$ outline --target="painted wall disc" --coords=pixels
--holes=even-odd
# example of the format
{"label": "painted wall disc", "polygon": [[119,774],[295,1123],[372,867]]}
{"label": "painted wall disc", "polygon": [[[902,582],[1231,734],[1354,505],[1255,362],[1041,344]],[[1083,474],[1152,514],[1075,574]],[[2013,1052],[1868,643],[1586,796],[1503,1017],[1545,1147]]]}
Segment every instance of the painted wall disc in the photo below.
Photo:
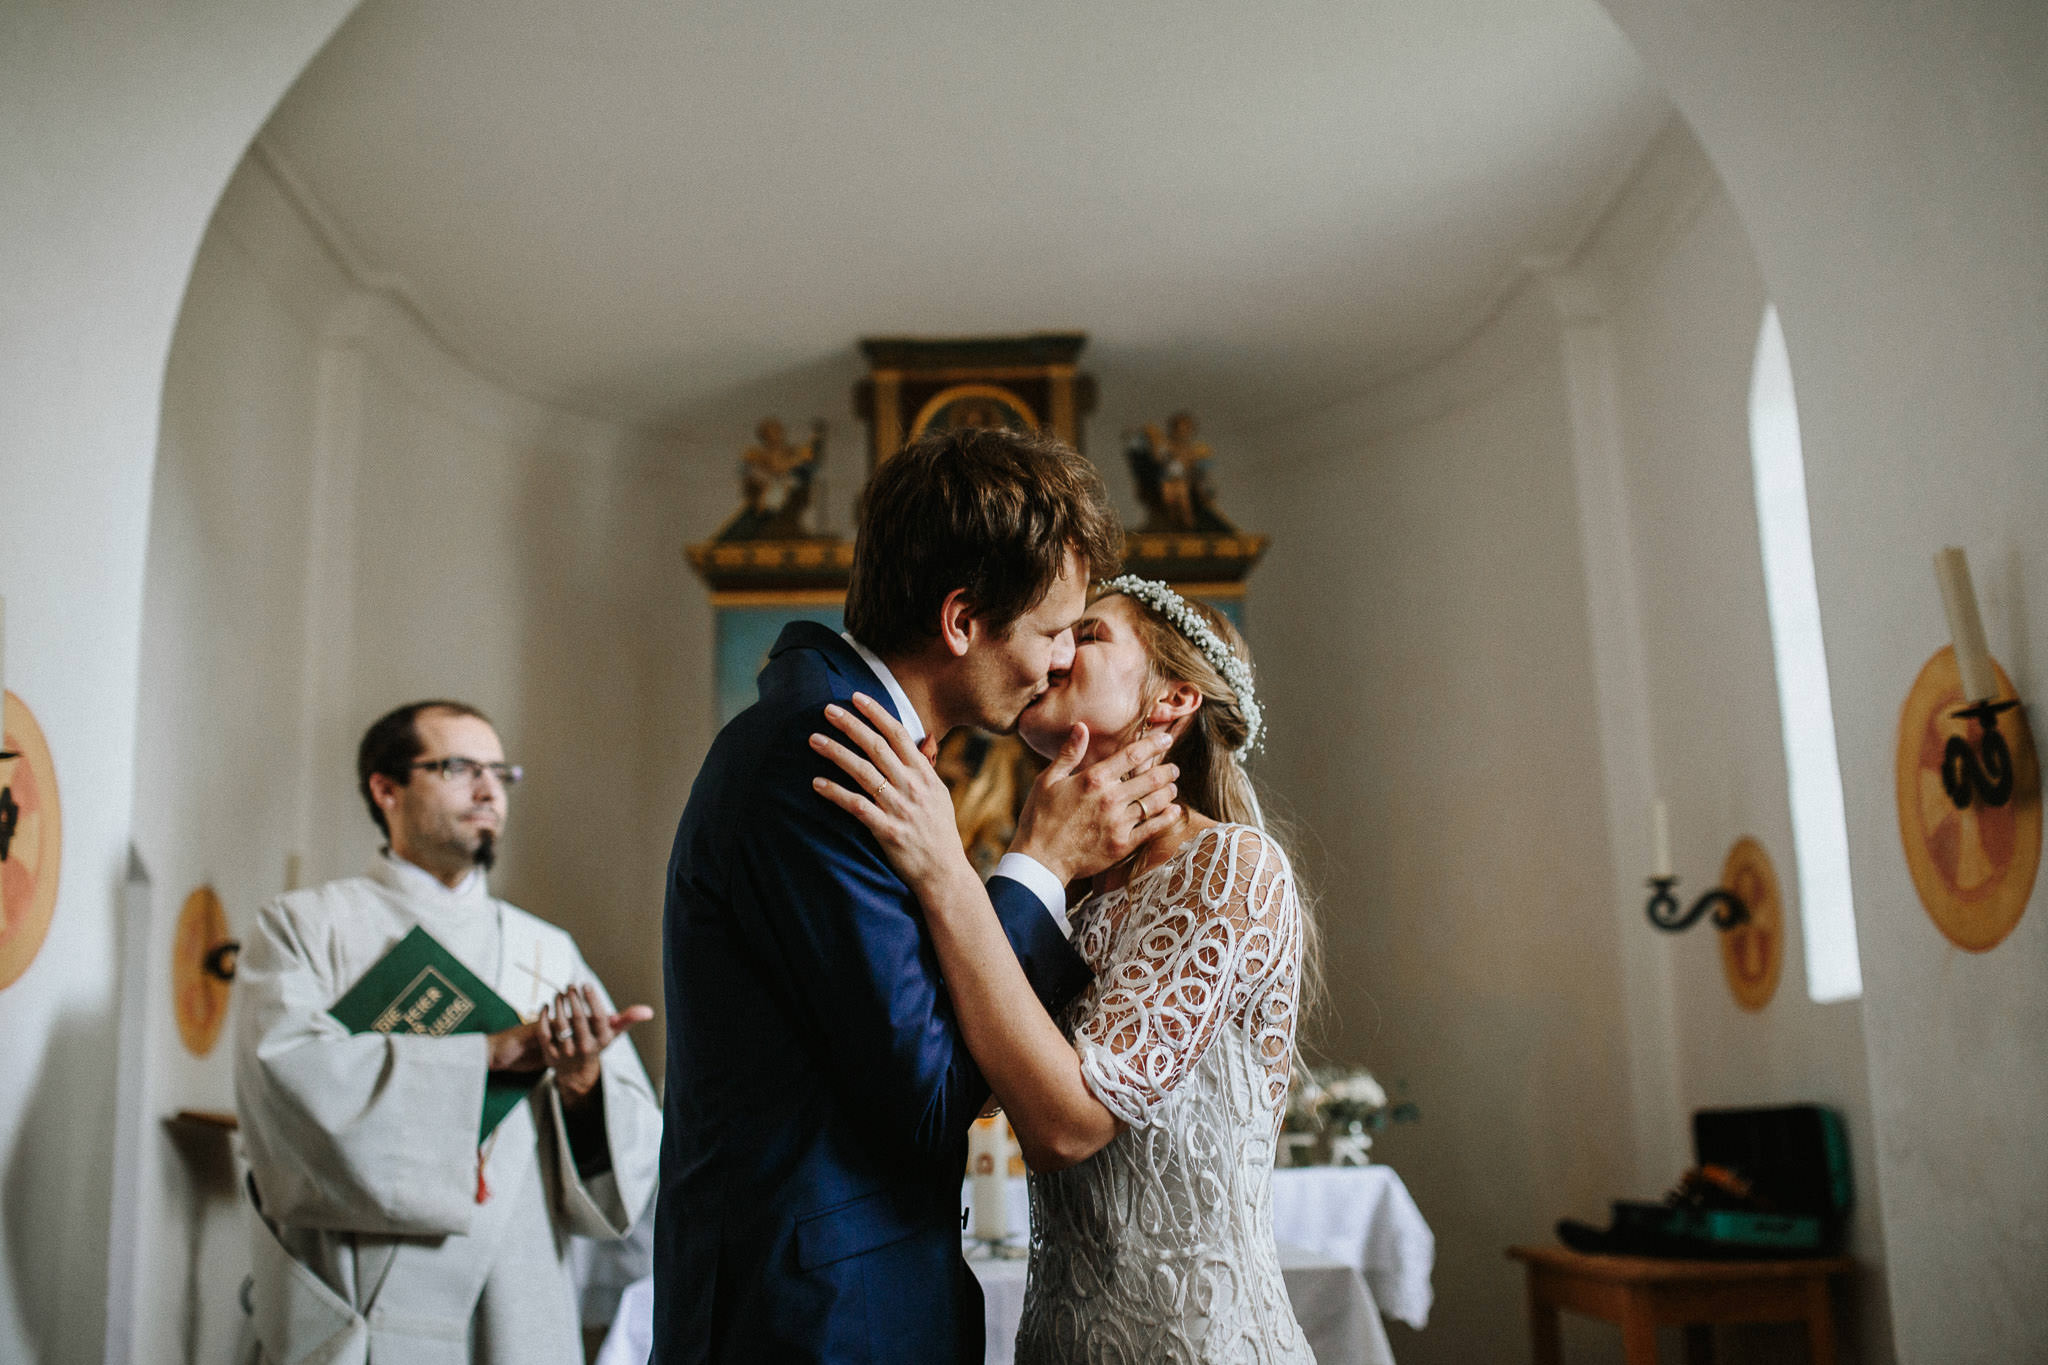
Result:
{"label": "painted wall disc", "polygon": [[[1902,846],[1920,900],[1939,931],[1958,947],[1979,953],[1996,946],[2017,926],[2031,895],[2040,861],[2042,822],[2038,760],[2024,706],[2003,712],[1997,727],[2012,753],[2014,776],[2013,798],[2003,807],[1985,807],[1979,800],[1958,811],[1944,788],[1940,771],[1949,736],[1962,735],[1975,746],[1982,732],[1976,720],[1958,720],[1951,714],[1965,703],[1952,648],[1944,646],[1924,664],[1901,709],[1896,756],[1896,802]],[[2007,675],[1994,661],[2001,700],[2017,695]]]}
{"label": "painted wall disc", "polygon": [[62,851],[61,808],[53,762],[44,736],[31,711],[13,692],[6,692],[4,702],[4,748],[20,756],[0,763],[0,843],[4,843],[4,858],[0,858],[0,989],[15,982],[34,961],[47,935],[56,902]]}
{"label": "painted wall disc", "polygon": [[1732,996],[1745,1010],[1762,1010],[1774,997],[1782,971],[1785,936],[1779,886],[1769,855],[1755,839],[1745,836],[1732,845],[1724,864],[1719,885],[1735,893],[1748,909],[1747,921],[1719,935],[1724,971]]}
{"label": "painted wall disc", "polygon": [[231,969],[219,951],[230,939],[224,907],[211,886],[201,886],[187,896],[178,918],[172,951],[172,997],[179,1033],[185,1047],[196,1056],[206,1056],[217,1042],[227,1011],[232,983],[216,969]]}

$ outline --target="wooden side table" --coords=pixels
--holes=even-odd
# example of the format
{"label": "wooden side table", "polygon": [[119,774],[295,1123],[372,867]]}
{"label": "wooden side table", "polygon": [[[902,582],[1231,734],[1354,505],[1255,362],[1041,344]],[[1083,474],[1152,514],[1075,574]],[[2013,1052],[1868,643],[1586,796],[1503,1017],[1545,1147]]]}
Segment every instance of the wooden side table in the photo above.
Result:
{"label": "wooden side table", "polygon": [[1711,1365],[1713,1323],[1805,1322],[1812,1365],[1835,1365],[1835,1338],[1828,1279],[1854,1269],[1849,1258],[1818,1258],[1772,1261],[1687,1261],[1613,1255],[1587,1255],[1559,1247],[1512,1247],[1507,1255],[1527,1265],[1529,1314],[1535,1365],[1560,1365],[1559,1310],[1569,1310],[1620,1325],[1627,1365],[1657,1365],[1656,1328],[1669,1325],[1685,1326],[1687,1365]]}

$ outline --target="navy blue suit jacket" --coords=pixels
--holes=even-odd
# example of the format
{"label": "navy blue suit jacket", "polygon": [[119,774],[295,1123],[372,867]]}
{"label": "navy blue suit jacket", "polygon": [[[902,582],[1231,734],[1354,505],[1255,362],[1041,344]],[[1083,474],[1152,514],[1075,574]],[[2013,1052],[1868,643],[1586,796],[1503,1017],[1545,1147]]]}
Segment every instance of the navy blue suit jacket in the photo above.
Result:
{"label": "navy blue suit jacket", "polygon": [[[984,1352],[980,1287],[960,1255],[959,1195],[969,1127],[990,1093],[963,1041],[913,898],[864,827],[812,790],[813,776],[844,777],[806,742],[826,726],[822,707],[859,691],[887,703],[889,692],[846,641],[822,625],[803,621],[785,628],[759,681],[760,699],[723,729],[707,756],[679,825],[669,870],[664,926],[667,1051],[664,1136],[655,1234],[654,1362],[980,1362]],[[997,914],[1039,996],[1054,1008],[1085,984],[1088,971],[1039,900],[1022,884],[998,876],[988,886]]]}

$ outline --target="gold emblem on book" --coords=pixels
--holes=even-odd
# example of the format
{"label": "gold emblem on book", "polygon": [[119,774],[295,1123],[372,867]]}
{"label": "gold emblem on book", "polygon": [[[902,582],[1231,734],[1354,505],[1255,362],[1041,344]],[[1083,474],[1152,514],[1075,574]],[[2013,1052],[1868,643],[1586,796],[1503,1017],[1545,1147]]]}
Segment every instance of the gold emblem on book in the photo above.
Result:
{"label": "gold emblem on book", "polygon": [[436,968],[430,966],[423,969],[370,1023],[369,1030],[381,1033],[402,1033],[444,1036],[453,1032],[475,1007],[475,1003]]}

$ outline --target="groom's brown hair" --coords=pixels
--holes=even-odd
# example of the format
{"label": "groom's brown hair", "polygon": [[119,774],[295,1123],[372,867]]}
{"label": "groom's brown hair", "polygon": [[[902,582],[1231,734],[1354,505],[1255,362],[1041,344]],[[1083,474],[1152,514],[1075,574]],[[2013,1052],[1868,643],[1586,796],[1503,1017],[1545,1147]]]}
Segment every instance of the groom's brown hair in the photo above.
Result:
{"label": "groom's brown hair", "polygon": [[999,429],[955,429],[926,436],[882,462],[863,495],[845,614],[847,630],[882,657],[911,653],[938,635],[939,606],[954,589],[963,589],[976,615],[1000,636],[1041,601],[1058,579],[1071,548],[1092,580],[1113,575],[1123,557],[1122,531],[1095,468],[1075,450],[1050,436]]}

